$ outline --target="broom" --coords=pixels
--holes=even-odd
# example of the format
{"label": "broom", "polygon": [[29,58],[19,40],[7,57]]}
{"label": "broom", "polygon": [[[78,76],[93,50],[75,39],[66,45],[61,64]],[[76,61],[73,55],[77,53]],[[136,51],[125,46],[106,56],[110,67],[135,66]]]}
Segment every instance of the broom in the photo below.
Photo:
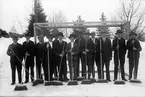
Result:
{"label": "broom", "polygon": [[[82,84],[91,84],[91,80],[89,79],[88,79],[87,75],[89,74],[87,70],[86,70],[86,75],[86,79],[83,79],[81,83]],[[86,69],[87,69],[87,53],[86,51],[85,60],[86,61],[85,64]],[[87,48],[87,40],[85,40],[85,51]]]}
{"label": "broom", "polygon": [[[62,81],[59,81],[59,76],[61,69],[61,68],[63,57],[65,55],[61,56],[60,64],[59,65],[58,76],[57,81],[54,81],[54,84],[52,84],[58,86],[59,85],[63,85]],[[62,54],[64,54],[65,46],[65,42],[63,45]]]}
{"label": "broom", "polygon": [[[73,78],[74,76],[73,76],[73,63],[72,63],[73,62],[73,55],[72,55],[72,50],[71,50],[71,55],[70,55],[71,60],[70,61],[71,61],[71,64],[70,65],[71,65],[71,70],[70,71],[71,73],[70,74],[71,75],[71,81],[69,81],[67,85],[78,85],[78,83],[77,80],[73,80]],[[71,74],[72,74],[72,75]]]}
{"label": "broom", "polygon": [[108,83],[108,81],[103,78],[103,74],[102,61],[102,46],[101,37],[100,40],[100,59],[101,71],[101,79],[98,79],[97,83]]}
{"label": "broom", "polygon": [[[37,79],[34,81],[33,82],[32,86],[35,86],[39,84],[43,84],[44,81],[42,81],[44,80],[39,78],[43,76],[42,72],[39,76],[38,71],[37,65],[36,67],[36,71]],[[44,60],[44,52],[43,54],[43,58]],[[42,65],[41,67],[41,72],[42,70]],[[42,62],[41,64],[43,64],[43,60]]]}
{"label": "broom", "polygon": [[[92,69],[92,77],[94,77],[90,79],[91,81],[91,83],[96,83],[95,74],[95,70],[94,66],[95,62],[95,56],[96,58],[95,53],[97,51],[94,51],[94,58],[93,59],[94,63]],[[96,44],[96,42],[94,41],[95,46]]]}
{"label": "broom", "polygon": [[[133,78],[135,79],[132,79],[128,82],[135,83],[142,83],[139,79]],[[133,49],[133,61],[134,68],[133,72],[135,73],[134,69],[135,70],[136,69],[135,62],[135,53]],[[134,42],[133,44],[133,48],[134,48]]]}
{"label": "broom", "polygon": [[[79,77],[77,77],[77,81],[83,81],[81,80],[85,79],[85,77],[81,77],[79,72]],[[79,38],[79,45],[78,45],[80,48],[80,44],[81,36],[77,37]],[[79,61],[80,63],[80,58]],[[80,65],[79,63],[78,65]],[[79,55],[80,57],[80,54]],[[80,71],[80,70],[79,69],[79,71]]]}
{"label": "broom", "polygon": [[[21,91],[28,90],[27,86],[22,84],[24,83],[23,82],[20,84],[15,86],[14,91]],[[12,52],[16,57],[23,67],[27,70],[24,65],[19,58],[15,53],[13,50],[14,49],[10,49]],[[27,56],[26,56],[24,61],[26,62]]]}
{"label": "broom", "polygon": [[[119,80],[115,80],[114,83],[116,85],[122,85],[126,83],[122,80],[121,79],[121,66],[119,60],[119,48],[117,48],[117,59],[119,67]],[[119,40],[117,40],[117,45],[119,45]]]}
{"label": "broom", "polygon": [[52,81],[50,81],[50,66],[49,53],[49,48],[47,52],[48,58],[48,81],[46,81],[44,85],[46,86],[53,85],[54,85],[54,82]]}

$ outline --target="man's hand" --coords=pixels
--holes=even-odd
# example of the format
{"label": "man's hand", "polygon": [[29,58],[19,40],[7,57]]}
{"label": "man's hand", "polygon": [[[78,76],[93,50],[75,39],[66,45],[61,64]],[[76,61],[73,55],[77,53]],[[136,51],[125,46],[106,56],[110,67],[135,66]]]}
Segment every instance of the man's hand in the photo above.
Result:
{"label": "man's hand", "polygon": [[71,54],[72,55],[74,55],[73,51]]}
{"label": "man's hand", "polygon": [[116,48],[117,48],[118,50],[119,46],[118,44]]}
{"label": "man's hand", "polygon": [[63,57],[63,54],[59,54],[60,57]]}
{"label": "man's hand", "polygon": [[26,54],[27,56],[31,56],[30,55],[27,51]]}
{"label": "man's hand", "polygon": [[87,54],[87,52],[85,51],[83,51],[83,54]]}
{"label": "man's hand", "polygon": [[133,50],[137,50],[134,46],[133,49]]}
{"label": "man's hand", "polygon": [[87,49],[85,49],[85,52],[89,52],[89,50]]}

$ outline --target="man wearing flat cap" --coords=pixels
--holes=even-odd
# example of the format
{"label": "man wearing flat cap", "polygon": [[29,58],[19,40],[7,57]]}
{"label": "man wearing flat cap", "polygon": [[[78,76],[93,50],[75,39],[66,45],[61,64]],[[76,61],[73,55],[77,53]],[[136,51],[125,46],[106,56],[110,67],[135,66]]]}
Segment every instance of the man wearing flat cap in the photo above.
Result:
{"label": "man wearing flat cap", "polygon": [[89,35],[90,35],[89,32],[85,32],[84,31],[83,36],[80,41],[80,45],[79,49],[81,54],[82,66],[82,77],[85,77],[86,79],[86,68],[89,68],[87,69],[88,71],[88,76],[87,74],[89,80],[92,72],[93,57],[94,47],[95,49],[94,44],[92,40]]}
{"label": "man wearing flat cap", "polygon": [[126,47],[125,39],[122,38],[122,33],[124,33],[120,30],[117,30],[115,34],[116,34],[116,36],[113,40],[113,44],[114,58],[114,81],[117,80],[118,70],[119,67],[121,71],[121,76],[122,80],[127,81],[125,77],[125,73],[124,66],[125,61]]}
{"label": "man wearing flat cap", "polygon": [[57,40],[54,46],[54,53],[56,54],[57,60],[56,59],[58,68],[59,72],[58,70],[59,74],[58,77],[59,75],[59,80],[62,81],[68,81],[67,74],[67,70],[66,59],[66,55],[65,51],[67,43],[64,41],[63,42],[63,37],[64,37],[62,32],[60,32],[57,34],[58,40],[58,42]]}
{"label": "man wearing flat cap", "polygon": [[31,77],[31,82],[32,82],[35,80],[33,79],[34,77],[34,60],[35,46],[34,42],[30,40],[30,34],[25,34],[26,41],[24,42],[23,43],[24,52],[26,60],[25,64],[25,68],[28,70],[25,70],[25,83],[28,83],[29,81],[29,68],[31,71],[31,75],[33,78],[32,79]]}
{"label": "man wearing flat cap", "polygon": [[133,72],[134,78],[133,79],[137,79],[138,67],[139,59],[140,55],[140,51],[142,50],[140,43],[137,39],[136,36],[138,35],[136,33],[132,31],[133,32],[130,32],[129,36],[130,38],[127,42],[128,55],[127,56],[129,59],[129,80],[131,80],[132,78],[132,73],[134,68],[134,74]]}
{"label": "man wearing flat cap", "polygon": [[[53,39],[53,36],[52,33],[50,33],[47,36],[48,41],[46,42],[46,45],[47,45],[47,56],[46,56],[46,59],[47,61],[46,61],[46,64],[51,64],[49,65],[50,67],[49,67],[50,69],[49,69],[50,71],[48,71],[48,65],[46,65],[46,68],[47,69],[46,72],[47,72],[47,74],[50,73],[50,80],[52,80],[52,78],[54,73],[54,61],[56,61],[54,56],[53,56],[54,54],[53,54],[54,52],[53,52],[53,42],[52,39]],[[48,54],[50,54],[48,55]],[[49,59],[48,59],[49,58]],[[49,61],[48,60],[49,60]],[[49,63],[48,63],[49,62]],[[47,76],[48,76],[48,75]]]}
{"label": "man wearing flat cap", "polygon": [[20,84],[22,80],[21,79],[22,76],[21,75],[22,66],[21,62],[23,61],[24,53],[23,46],[22,45],[18,43],[18,37],[16,36],[12,36],[12,39],[13,43],[9,45],[7,52],[7,55],[11,56],[10,57],[10,61],[12,73],[12,81],[11,85],[14,85],[16,80],[14,79],[16,79],[15,76],[16,68],[17,70],[17,74],[18,72],[17,76],[18,74],[18,80]]}
{"label": "man wearing flat cap", "polygon": [[[100,52],[101,54],[102,52],[102,59],[99,60],[102,60],[102,71],[101,68],[101,64],[98,65],[98,66],[99,72],[98,70],[99,75],[99,79],[104,79],[104,64],[106,68],[106,80],[111,81],[110,78],[110,73],[109,69],[110,65],[110,61],[112,58],[112,53],[111,40],[107,37],[110,35],[106,32],[102,31],[100,34],[100,37],[98,41],[99,41],[98,44],[97,46],[96,44],[96,50]],[[102,75],[103,78],[101,78]]]}
{"label": "man wearing flat cap", "polygon": [[79,50],[78,47],[77,43],[75,43],[76,35],[74,34],[70,34],[69,38],[70,40],[71,41],[67,44],[66,48],[66,52],[68,56],[69,67],[70,73],[70,79],[77,79],[77,71],[78,67],[77,69],[78,65],[77,67],[78,64],[77,63],[79,58],[78,57]]}

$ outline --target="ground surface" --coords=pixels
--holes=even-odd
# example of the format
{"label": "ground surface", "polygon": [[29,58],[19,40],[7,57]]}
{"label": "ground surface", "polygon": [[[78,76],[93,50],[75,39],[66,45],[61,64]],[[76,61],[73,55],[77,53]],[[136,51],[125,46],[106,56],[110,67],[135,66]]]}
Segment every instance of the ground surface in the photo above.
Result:
{"label": "ground surface", "polygon": [[[11,42],[11,39],[5,39],[1,38],[0,41],[0,96],[101,96],[105,97],[112,96],[116,97],[123,96],[121,97],[130,96],[134,96],[138,97],[141,96],[145,96],[145,56],[145,43],[141,43],[142,47],[142,49],[139,67],[138,78],[143,82],[140,84],[135,84],[127,82],[126,83],[125,85],[114,85],[113,82],[100,84],[99,83],[95,83],[90,85],[81,85],[79,81],[79,85],[75,86],[67,86],[67,82],[66,84],[65,82],[63,86],[44,86],[43,84],[33,87],[31,83],[26,84],[28,89],[27,91],[23,91],[19,92],[18,91],[14,91],[15,85],[13,86],[10,85],[11,81],[11,71],[9,62],[9,58],[6,54],[6,51],[8,46]],[[128,61],[126,58],[126,71],[128,74]],[[113,60],[110,65],[110,69],[113,69]],[[113,73],[111,73],[111,78],[113,81]],[[24,40],[20,40],[21,43]],[[127,75],[126,78],[128,79]]]}

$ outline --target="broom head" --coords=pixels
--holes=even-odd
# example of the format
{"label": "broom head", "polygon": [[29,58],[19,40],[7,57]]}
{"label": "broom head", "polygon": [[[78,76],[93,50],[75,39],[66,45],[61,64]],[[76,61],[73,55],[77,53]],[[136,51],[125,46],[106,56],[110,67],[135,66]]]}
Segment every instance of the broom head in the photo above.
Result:
{"label": "broom head", "polygon": [[41,79],[36,79],[38,80],[33,81],[33,85],[31,86],[35,86],[39,84],[43,84],[45,82]]}
{"label": "broom head", "polygon": [[98,79],[97,83],[108,83],[108,81],[104,79]]}
{"label": "broom head", "polygon": [[89,79],[86,79],[82,80],[81,84],[91,84],[91,80]]}
{"label": "broom head", "polygon": [[67,85],[78,85],[78,84],[77,80],[71,80],[73,81],[69,81]]}
{"label": "broom head", "polygon": [[135,83],[143,83],[138,79],[132,79],[128,82]]}
{"label": "broom head", "polygon": [[116,85],[122,85],[126,83],[122,80],[115,80],[114,83]]}
{"label": "broom head", "polygon": [[92,78],[90,79],[91,83],[96,83],[96,79],[94,78]]}
{"label": "broom head", "polygon": [[22,84],[18,84],[20,85],[16,85],[16,88],[15,86],[14,91],[23,91],[28,90],[27,86]]}

